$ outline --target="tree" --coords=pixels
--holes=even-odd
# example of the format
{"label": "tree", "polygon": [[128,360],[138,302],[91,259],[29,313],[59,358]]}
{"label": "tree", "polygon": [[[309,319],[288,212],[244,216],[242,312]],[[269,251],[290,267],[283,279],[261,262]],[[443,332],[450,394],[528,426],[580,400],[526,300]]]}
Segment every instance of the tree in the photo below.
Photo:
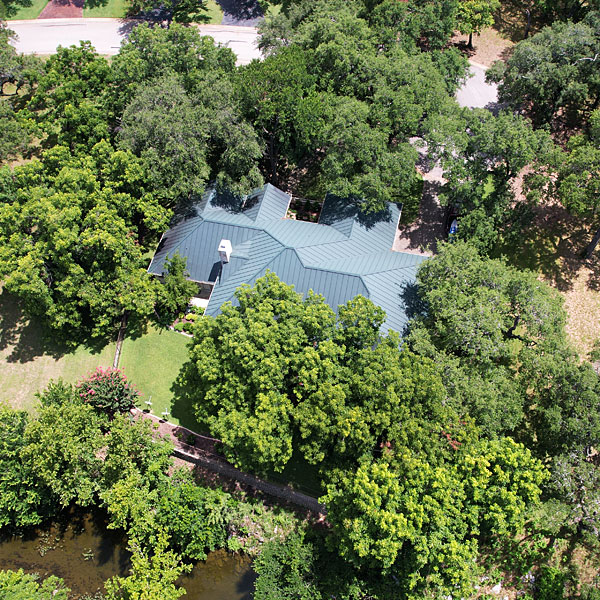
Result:
{"label": "tree", "polygon": [[496,117],[488,111],[481,109],[465,109],[459,119],[451,118],[445,122],[453,132],[444,132],[444,122],[433,123],[426,136],[435,152],[440,154],[446,180],[441,198],[444,203],[454,207],[461,216],[458,237],[469,240],[482,250],[487,251],[493,248],[500,236],[518,235],[528,214],[528,205],[524,203],[514,205],[513,183],[523,168],[534,163],[543,162],[553,147],[548,132],[533,130],[524,118],[508,112],[502,112]]}
{"label": "tree", "polygon": [[[244,468],[259,471],[283,469],[296,449],[309,463],[319,466],[323,472],[356,464],[357,460],[377,450],[393,433],[398,444],[421,444],[427,432],[448,418],[440,376],[430,361],[399,350],[399,338],[395,333],[383,338],[379,330],[385,317],[382,310],[360,296],[339,308],[338,318],[321,296],[310,294],[304,298],[271,273],[257,281],[256,288],[242,287],[236,294],[239,307],[225,306],[216,318],[207,317],[197,322],[186,376],[183,381],[193,399],[200,423],[205,423],[211,432],[222,440],[227,457]],[[430,427],[425,421],[429,418],[434,422]],[[430,444],[431,453],[437,446]]]}
{"label": "tree", "polygon": [[312,147],[314,138],[323,122],[324,117],[322,104],[323,100],[316,92],[316,77],[309,73],[309,55],[297,46],[283,49],[275,55],[267,56],[264,61],[255,61],[241,70],[238,84],[238,88],[241,98],[242,110],[257,132],[261,132],[264,146],[266,169],[269,179],[274,185],[278,184],[280,171],[288,165],[296,164]]}
{"label": "tree", "polygon": [[210,20],[206,0],[169,0],[165,1],[153,0],[132,0],[130,12],[133,16],[139,13],[153,13],[155,15],[155,20],[160,20],[166,21],[168,28],[173,22],[182,24],[197,23],[208,23]]}
{"label": "tree", "polygon": [[152,28],[145,24],[140,24],[134,28],[111,63],[111,84],[107,92],[107,105],[110,111],[112,120],[118,125],[123,111],[135,94],[139,86],[144,85],[157,78],[165,77],[171,74],[178,74],[186,91],[192,94],[195,84],[211,73],[224,74],[234,72],[236,56],[231,49],[217,45],[210,36],[201,37],[197,28],[175,24],[168,28]]}
{"label": "tree", "polygon": [[385,577],[395,576],[396,595],[408,598],[439,597],[450,592],[468,594],[474,583],[474,565],[477,557],[479,536],[514,534],[522,531],[525,509],[538,503],[545,474],[543,467],[528,451],[508,438],[490,442],[472,438],[460,442],[454,441],[452,452],[444,462],[437,457],[430,461],[409,450],[396,451],[394,445],[381,459],[361,465],[354,471],[345,472],[340,478],[327,486],[327,493],[322,499],[328,506],[328,519],[334,530],[329,544],[338,549],[342,557],[358,568],[369,568]]}
{"label": "tree", "polygon": [[179,199],[189,197],[192,193],[201,194],[210,173],[206,159],[207,149],[207,133],[205,124],[176,76],[168,75],[140,88],[123,113],[121,130],[119,136],[122,147],[139,156],[150,174],[153,187],[159,195],[172,205]]}
{"label": "tree", "polygon": [[0,99],[0,163],[12,157],[16,157],[25,150],[29,142],[29,137],[28,133],[15,112],[7,100]]}
{"label": "tree", "polygon": [[368,2],[376,6],[371,7],[367,6],[371,27],[377,31],[377,38],[389,48],[399,43],[408,51],[418,46],[433,50],[442,50],[447,46],[448,42],[457,26],[457,14],[460,3],[456,0],[433,1],[429,0],[413,0],[406,2],[397,2],[392,0]]}
{"label": "tree", "polygon": [[600,379],[589,363],[579,364],[576,355],[564,352],[548,356],[538,355],[524,363],[523,370],[528,373],[531,387],[534,391],[535,409],[531,412],[532,426],[536,441],[530,445],[541,456],[553,456],[575,452],[583,455],[586,451],[600,443]]}
{"label": "tree", "polygon": [[521,110],[531,115],[536,125],[553,123],[566,117],[568,122],[575,123],[581,119],[585,121],[600,102],[600,82],[597,76],[600,47],[600,37],[598,33],[598,17],[593,13],[580,23],[555,23],[550,27],[546,27],[529,39],[519,42],[507,62],[497,62],[487,71],[487,79],[499,83],[499,101],[507,103],[513,110]]}
{"label": "tree", "polygon": [[134,407],[139,396],[137,389],[129,383],[120,369],[96,367],[98,368],[86,378],[79,381],[76,387],[77,391],[83,402],[91,406],[101,414],[106,414],[113,418],[115,414],[127,412]]}
{"label": "tree", "polygon": [[0,478],[0,528],[16,529],[40,524],[44,517],[52,513],[52,498],[47,488],[40,484],[37,478],[36,472],[23,462],[21,454],[26,444],[25,431],[29,420],[26,411],[16,411],[4,406],[0,406],[0,466],[2,474]]}
{"label": "tree", "polygon": [[101,101],[109,80],[110,67],[106,59],[97,55],[90,42],[80,42],[80,46],[59,47],[58,51],[49,58],[31,99],[27,106],[47,137],[43,144],[48,148],[58,144],[68,146],[72,152],[86,152],[103,139],[107,138],[109,133],[108,115]]}
{"label": "tree", "polygon": [[323,132],[325,156],[320,166],[320,173],[324,187],[333,194],[359,204],[364,213],[384,211],[387,202],[405,203],[411,208],[420,201],[422,189],[421,179],[415,168],[418,155],[416,150],[408,143],[398,144],[395,148],[389,145],[389,133],[382,128],[371,127],[368,120],[369,108],[366,103],[350,98],[341,98],[334,103],[333,119]]}
{"label": "tree", "polygon": [[[2,22],[2,16],[0,13],[0,96],[10,96],[17,97],[21,95],[26,97],[31,91],[31,87],[43,72],[43,62],[39,57],[19,54],[10,42],[15,39],[15,33]],[[0,5],[0,11],[5,7],[19,3],[5,0]],[[6,84],[11,84],[15,87],[10,91],[6,88]]]}
{"label": "tree", "polygon": [[147,231],[161,231],[165,226],[168,214],[147,191],[144,171],[130,152],[114,153],[103,143],[95,146],[88,157],[74,158],[66,148],[58,146],[46,152],[41,161],[35,161],[14,169],[0,171],[0,271],[7,289],[21,298],[30,314],[38,315],[53,329],[61,332],[68,339],[81,341],[80,334],[99,336],[112,332],[126,310],[134,317],[144,317],[152,312],[156,298],[156,283],[146,274],[140,243]]}
{"label": "tree", "polygon": [[98,457],[98,453],[103,444],[97,415],[91,407],[75,402],[60,405],[42,406],[37,419],[28,423],[24,433],[25,444],[21,452],[23,464],[34,473],[38,481],[50,490],[60,506],[67,507],[73,502],[84,507],[94,505],[99,487],[99,476],[102,460]]}
{"label": "tree", "polygon": [[196,485],[188,469],[179,469],[160,487],[156,507],[156,520],[159,526],[169,533],[172,546],[178,549],[183,557],[190,560],[206,560],[208,550],[212,551],[225,546],[227,534],[227,513],[229,497],[225,492]]}
{"label": "tree", "polygon": [[318,600],[322,597],[318,590],[316,583],[317,579],[314,562],[314,550],[312,545],[305,542],[303,531],[291,533],[284,541],[278,540],[267,542],[253,564],[253,569],[258,575],[255,585],[254,600],[284,600],[288,598],[294,598],[298,600]]}
{"label": "tree", "polygon": [[500,0],[461,0],[458,5],[457,22],[458,20],[458,28],[461,33],[469,36],[467,47],[472,50],[473,48],[472,38],[473,34],[480,34],[481,30],[494,24],[494,14],[500,7]]}
{"label": "tree", "polygon": [[185,310],[192,296],[197,293],[197,284],[187,279],[186,262],[188,260],[177,253],[172,257],[167,257],[165,264],[166,273],[163,279],[162,286],[159,292],[158,311],[171,322],[177,314]]}
{"label": "tree", "polygon": [[234,82],[218,73],[207,76],[194,84],[193,96],[195,105],[201,108],[207,126],[209,154],[207,158],[211,171],[211,179],[215,180],[218,188],[239,196],[247,194],[265,183],[259,167],[263,156],[263,149],[259,135],[252,125],[243,117],[240,95]]}
{"label": "tree", "polygon": [[[565,519],[561,522],[561,526],[575,528],[575,533],[579,536],[586,532],[591,534],[596,539],[600,531],[600,515],[598,511],[598,506],[600,502],[600,479],[597,465],[587,459],[579,452],[572,452],[554,458],[552,466],[552,477],[549,487],[552,494],[567,510],[560,510],[560,514],[565,515]],[[550,507],[555,508],[552,502]]]}
{"label": "tree", "polygon": [[0,596],[14,600],[67,600],[70,596],[70,589],[65,586],[63,580],[55,576],[50,576],[39,583],[39,575],[35,574],[25,574],[21,568],[17,571],[9,571],[11,570],[0,571]]}
{"label": "tree", "polygon": [[107,600],[176,600],[185,594],[185,590],[176,586],[176,582],[182,574],[191,570],[191,565],[184,565],[177,554],[168,549],[168,535],[162,530],[157,536],[157,541],[151,554],[145,550],[134,540],[130,540],[129,549],[132,553],[131,563],[132,561],[131,574],[127,577],[116,576],[108,580],[105,584]]}
{"label": "tree", "polygon": [[[564,150],[558,146],[549,158],[547,169],[530,175],[526,182],[529,193],[535,197],[542,196],[553,199],[558,199],[569,212],[593,223],[600,207],[600,110],[595,110],[590,116],[587,135],[579,134],[570,137]],[[600,239],[600,227],[585,250],[585,257],[590,259]]]}
{"label": "tree", "polygon": [[510,432],[519,426],[524,416],[524,407],[535,401],[526,394],[533,371],[522,366],[547,353],[559,352],[565,345],[564,329],[565,317],[560,296],[546,284],[539,281],[534,273],[518,271],[501,261],[481,258],[471,245],[457,242],[443,245],[436,257],[423,263],[417,277],[419,295],[424,304],[422,314],[412,322],[408,343],[415,352],[429,357],[440,365],[448,391],[455,402],[455,411],[470,415],[490,433]]}

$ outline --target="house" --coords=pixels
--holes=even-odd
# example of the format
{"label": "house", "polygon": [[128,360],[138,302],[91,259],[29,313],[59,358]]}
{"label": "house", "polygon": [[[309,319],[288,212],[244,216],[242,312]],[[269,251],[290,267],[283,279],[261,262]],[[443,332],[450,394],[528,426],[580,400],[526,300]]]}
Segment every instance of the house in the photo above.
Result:
{"label": "house", "polygon": [[171,227],[163,236],[147,271],[158,276],[162,276],[166,258],[177,253],[186,258],[189,278],[199,284],[199,296],[208,299],[206,314],[215,316],[226,301],[235,302],[234,292],[242,283],[252,284],[269,270],[275,272],[280,279],[295,286],[296,291],[306,293],[310,290],[322,294],[333,309],[360,294],[370,299],[386,311],[387,318],[382,330],[392,329],[402,332],[408,319],[403,298],[405,289],[414,282],[417,268],[424,256],[391,251],[400,217],[400,208],[391,204],[380,214],[361,215],[355,205],[329,194],[326,198],[317,224],[285,218],[291,196],[268,184],[246,197],[238,198],[209,189],[197,203],[179,209]]}

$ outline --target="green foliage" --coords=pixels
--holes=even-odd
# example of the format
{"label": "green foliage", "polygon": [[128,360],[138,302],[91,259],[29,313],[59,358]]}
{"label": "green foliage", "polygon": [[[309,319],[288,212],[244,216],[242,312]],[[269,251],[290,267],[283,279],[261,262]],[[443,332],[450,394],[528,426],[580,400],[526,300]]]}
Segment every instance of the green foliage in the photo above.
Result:
{"label": "green foliage", "polygon": [[426,312],[412,323],[409,343],[414,351],[429,357],[440,364],[445,373],[446,388],[456,404],[456,411],[470,415],[490,433],[510,432],[516,429],[524,417],[524,407],[536,401],[528,394],[539,360],[563,347],[565,315],[559,295],[546,284],[539,281],[533,273],[518,271],[501,261],[481,258],[472,246],[458,242],[443,245],[438,256],[424,263],[418,274],[418,291]]}
{"label": "green foliage", "polygon": [[212,551],[225,545],[227,531],[226,524],[229,496],[223,492],[196,485],[188,469],[180,469],[175,472],[168,481],[165,481],[159,490],[157,506],[156,520],[159,526],[169,533],[171,543],[187,560],[206,560],[206,550]]}
{"label": "green foliage", "polygon": [[81,340],[81,334],[100,336],[112,333],[123,312],[128,311],[133,316],[145,317],[154,309],[156,284],[145,271],[140,242],[146,232],[163,230],[168,215],[148,191],[146,176],[138,160],[128,152],[116,151],[106,142],[101,142],[92,148],[89,157],[72,157],[67,148],[59,146],[45,152],[41,161],[34,161],[10,171],[6,168],[0,171],[0,273],[7,289],[21,298],[30,314],[41,316],[47,325],[71,339]]}
{"label": "green foliage", "polygon": [[191,570],[191,565],[187,566],[182,563],[179,556],[168,548],[168,535],[162,530],[157,536],[157,542],[151,554],[138,545],[135,541],[130,542],[129,549],[132,553],[132,563],[131,574],[127,577],[114,577],[105,582],[106,600],[176,600],[185,594],[185,590],[179,587],[175,583],[183,573]]}
{"label": "green foliage", "polygon": [[563,600],[565,597],[565,591],[564,589],[567,578],[565,573],[558,568],[544,565],[540,570],[540,574],[536,582],[536,587],[535,600]]}
{"label": "green foliage", "polygon": [[533,130],[523,117],[502,111],[497,117],[482,109],[467,109],[462,111],[460,118],[449,120],[440,130],[433,124],[429,136],[433,145],[441,141],[441,159],[446,180],[440,197],[443,203],[456,208],[461,216],[458,236],[476,245],[481,251],[489,251],[497,243],[501,232],[505,236],[518,234],[527,218],[527,205],[521,204],[514,206],[513,183],[523,168],[539,161],[543,161],[552,148],[552,143],[547,132]]}
{"label": "green foliage", "polygon": [[63,580],[54,576],[50,576],[39,583],[39,575],[25,574],[21,568],[17,571],[0,571],[0,597],[7,600],[68,600],[70,596],[70,592],[69,588],[65,587]]}
{"label": "green foliage", "polygon": [[0,163],[12,157],[16,157],[24,151],[29,142],[29,136],[24,126],[19,120],[17,115],[14,110],[6,99],[0,99]]}
{"label": "green foliage", "polygon": [[98,418],[93,408],[87,405],[73,402],[61,405],[51,404],[40,407],[37,419],[29,422],[24,431],[25,444],[21,451],[21,458],[25,467],[35,474],[36,479],[40,484],[49,489],[59,505],[65,508],[74,502],[83,507],[94,506],[100,485],[99,478],[102,462],[97,453],[104,446]]}
{"label": "green foliage", "polygon": [[175,24],[168,28],[152,28],[145,24],[140,24],[134,28],[111,63],[112,82],[107,101],[114,119],[119,119],[123,111],[135,94],[139,86],[144,85],[152,80],[172,74],[178,74],[181,78],[186,92],[192,92],[195,85],[210,73],[231,73],[235,65],[235,55],[229,48],[217,46],[212,38],[200,36],[198,29]]}
{"label": "green foliage", "polygon": [[108,116],[100,101],[110,78],[110,68],[106,59],[97,55],[90,42],[80,42],[80,46],[60,47],[56,54],[51,55],[45,65],[44,72],[29,103],[28,108],[40,124],[42,130],[47,136],[44,146],[49,147],[59,144],[67,146],[74,152],[85,152],[97,143],[108,137]]}
{"label": "green foliage", "polygon": [[420,45],[432,50],[440,50],[446,47],[449,40],[457,26],[457,12],[461,3],[454,0],[433,1],[427,0],[411,0],[407,2],[397,2],[393,0],[384,0],[364,3],[374,5],[369,15],[371,25],[377,32],[377,37],[390,48],[399,43],[408,50]]}
{"label": "green foliage", "polygon": [[472,48],[472,35],[480,33],[483,28],[490,27],[494,24],[494,14],[500,7],[500,0],[463,0],[459,3],[457,16],[458,24],[458,28],[461,33],[469,35],[469,44]]}
{"label": "green foliage", "polygon": [[197,293],[198,288],[196,283],[190,281],[186,278],[189,274],[186,270],[186,258],[183,258],[177,253],[171,257],[167,257],[165,264],[165,268],[166,274],[164,275],[163,284],[159,291],[159,297],[157,309],[163,318],[171,322],[179,312],[185,310],[192,296]]}
{"label": "green foliage", "polygon": [[28,422],[28,415],[23,411],[16,411],[0,405],[0,467],[1,471],[0,482],[0,528],[16,529],[39,524],[43,518],[52,513],[52,503],[50,495],[47,489],[39,483],[36,472],[28,465],[23,462],[21,455],[26,445],[25,432]]}
{"label": "green foliage", "polygon": [[317,588],[313,551],[312,545],[305,542],[303,532],[296,532],[291,534],[283,541],[279,540],[267,542],[264,546],[261,553],[253,563],[253,568],[258,575],[253,596],[255,600],[285,600],[291,598],[298,600],[318,600],[322,597]]}
{"label": "green foliage", "polygon": [[141,158],[147,170],[151,175],[151,181],[154,191],[173,204],[179,197],[188,197],[193,193],[201,193],[210,172],[206,160],[207,146],[206,142],[207,132],[198,112],[175,75],[166,75],[139,88],[124,112],[122,118],[122,125],[119,135],[122,147],[132,152]]}
{"label": "green foliage", "polygon": [[[370,453],[380,436],[396,423],[409,418],[411,403],[416,414],[440,413],[443,394],[440,378],[428,361],[398,351],[399,340],[395,335],[382,339],[378,331],[385,317],[382,310],[361,296],[339,308],[339,319],[321,297],[310,293],[305,299],[271,273],[257,281],[256,288],[241,287],[236,294],[240,306],[225,306],[218,317],[202,319],[195,324],[190,368],[187,373],[187,384],[193,396],[198,416],[222,440],[228,457],[244,467],[257,470],[282,470],[290,459],[295,444],[309,463],[321,466],[325,470]],[[426,380],[430,392],[424,397],[417,383]]]}
{"label": "green foliage", "polygon": [[451,591],[467,594],[474,584],[473,569],[478,549],[477,535],[484,533],[485,537],[519,533],[524,525],[525,510],[538,502],[545,474],[541,464],[529,452],[508,438],[494,442],[458,442],[448,462],[437,465],[405,450],[402,454],[391,451],[389,457],[360,466],[356,471],[346,473],[336,482],[329,484],[323,500],[328,505],[328,519],[334,528],[334,535],[329,541],[344,558],[358,567],[371,567],[384,574],[393,573],[399,580],[403,597],[420,598],[427,589],[438,597]]}
{"label": "green foliage", "polygon": [[600,96],[600,82],[597,77],[598,67],[597,59],[600,48],[600,37],[598,33],[598,15],[591,12],[583,22],[556,22],[550,27],[546,27],[531,38],[518,43],[506,64],[498,62],[488,71],[488,78],[499,83],[499,101],[508,103],[512,109],[525,109],[533,118],[536,124],[550,123],[559,117],[559,113],[571,118],[588,117],[591,110],[597,107]]}
{"label": "green foliage", "polygon": [[156,0],[132,0],[130,10],[130,15],[135,15],[139,13],[148,13],[157,12],[162,16],[168,27],[173,22],[185,24],[194,23],[206,23],[210,21],[206,0],[169,0],[166,2],[159,2]]}
{"label": "green foliage", "polygon": [[127,412],[134,407],[139,396],[138,391],[127,380],[121,370],[112,368],[105,369],[98,367],[95,372],[79,382],[76,387],[83,402],[91,406],[100,413],[105,413],[111,417],[118,413]]}

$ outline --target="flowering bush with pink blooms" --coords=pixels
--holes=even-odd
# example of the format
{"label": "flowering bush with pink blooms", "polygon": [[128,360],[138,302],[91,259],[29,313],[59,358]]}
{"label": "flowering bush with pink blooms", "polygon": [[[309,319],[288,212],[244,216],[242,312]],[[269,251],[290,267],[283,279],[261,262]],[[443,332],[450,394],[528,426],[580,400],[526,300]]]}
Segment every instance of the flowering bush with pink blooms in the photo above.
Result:
{"label": "flowering bush with pink blooms", "polygon": [[140,395],[137,389],[127,381],[126,377],[120,369],[99,367],[85,379],[80,381],[77,385],[77,391],[84,402],[89,404],[97,410],[113,416],[114,414],[127,411],[134,407],[137,399]]}

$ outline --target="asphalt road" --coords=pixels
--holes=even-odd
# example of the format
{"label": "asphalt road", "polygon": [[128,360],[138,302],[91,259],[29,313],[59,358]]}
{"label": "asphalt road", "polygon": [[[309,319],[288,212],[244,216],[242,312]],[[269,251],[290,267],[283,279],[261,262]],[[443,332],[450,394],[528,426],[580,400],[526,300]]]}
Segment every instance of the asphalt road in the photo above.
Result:
{"label": "asphalt road", "polygon": [[[9,22],[9,27],[17,34],[18,38],[14,45],[18,51],[27,54],[50,54],[55,52],[58,45],[66,46],[78,44],[80,40],[90,40],[99,54],[110,55],[117,54],[123,39],[131,29],[131,23],[120,19],[82,18],[80,19],[64,19],[13,21]],[[238,57],[238,64],[246,64],[255,58],[260,58],[261,54],[256,45],[258,35],[255,28],[250,27],[215,25],[198,26],[202,34],[212,36],[215,41],[231,48]]]}

